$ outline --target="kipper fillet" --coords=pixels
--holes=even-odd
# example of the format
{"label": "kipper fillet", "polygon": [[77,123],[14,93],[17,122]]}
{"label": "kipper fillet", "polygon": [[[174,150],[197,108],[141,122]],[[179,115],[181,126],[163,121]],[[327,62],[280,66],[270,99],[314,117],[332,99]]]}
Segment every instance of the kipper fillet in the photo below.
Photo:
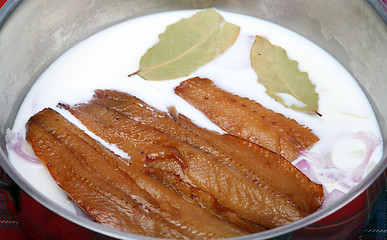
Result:
{"label": "kipper fillet", "polygon": [[204,78],[195,77],[182,82],[179,86],[175,88],[175,93],[201,111],[213,122],[225,131],[250,141],[273,151],[281,155],[291,162],[299,156],[299,152],[308,148],[320,139],[313,134],[311,130],[297,123],[297,122],[271,110],[267,109],[260,104],[256,102],[225,91],[215,86],[211,80]]}
{"label": "kipper fillet", "polygon": [[324,195],[322,186],[311,181],[301,172],[289,162],[279,155],[267,149],[238,137],[227,134],[223,135],[216,132],[207,130],[196,125],[188,118],[173,111],[169,114],[158,110],[132,95],[114,90],[96,90],[92,102],[105,106],[120,112],[133,119],[144,124],[151,126],[174,137],[179,140],[186,142],[207,152],[215,155],[224,164],[244,175],[252,181],[258,184],[269,185],[272,190],[277,192],[294,202],[297,206],[308,214],[315,212],[320,206],[323,200]]}
{"label": "kipper fillet", "polygon": [[116,145],[131,156],[131,164],[135,165],[145,171],[159,171],[178,176],[181,181],[193,187],[201,190],[211,195],[224,207],[235,211],[241,218],[266,228],[272,228],[284,225],[297,220],[307,215],[307,214],[287,198],[265,186],[260,186],[218,160],[216,156],[186,142],[178,140],[173,136],[134,119],[114,109],[93,102],[86,104],[79,104],[73,107],[65,106],[68,110],[84,124],[88,129],[108,142]]}
{"label": "kipper fillet", "polygon": [[51,175],[61,188],[65,190],[73,200],[91,216],[102,224],[121,230],[143,235],[157,237],[183,239],[195,239],[199,238],[208,239],[233,237],[248,234],[249,232],[218,218],[201,208],[182,199],[178,194],[126,163],[124,159],[117,156],[65,119],[54,110],[46,108],[29,119],[27,126],[26,139],[32,146],[35,153],[49,171]]}

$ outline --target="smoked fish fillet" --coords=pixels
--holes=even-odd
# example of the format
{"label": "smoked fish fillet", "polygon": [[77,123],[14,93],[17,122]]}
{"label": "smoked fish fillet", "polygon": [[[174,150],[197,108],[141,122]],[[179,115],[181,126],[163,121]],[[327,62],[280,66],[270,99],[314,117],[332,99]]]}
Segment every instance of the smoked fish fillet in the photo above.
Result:
{"label": "smoked fish fillet", "polygon": [[[179,124],[167,113],[158,110],[132,95],[126,93],[113,90],[96,90],[93,99],[90,101],[116,110],[139,122],[153,127],[159,130],[175,137],[179,140],[187,142],[199,148],[204,148],[208,145],[207,142],[198,137],[196,133]],[[181,194],[185,199],[190,198],[189,201],[197,202],[200,206],[204,207],[209,211],[227,220],[252,232],[257,232],[265,230],[265,229],[242,219],[233,211],[220,205],[218,201],[210,194],[187,184],[178,179],[175,175],[154,170],[152,171],[148,171],[148,174],[156,178],[165,184],[173,188],[177,192]]]}
{"label": "smoked fish fillet", "polygon": [[83,210],[100,223],[124,231],[147,236],[177,239],[210,239],[234,237],[251,233],[210,213],[204,209],[183,199],[173,191],[154,179],[128,164],[126,159],[119,157],[67,120],[54,110],[46,108],[31,117],[27,124],[26,140],[31,144],[36,155],[45,166],[58,184]]}
{"label": "smoked fish fillet", "polygon": [[183,124],[195,132],[209,143],[209,147],[212,147],[217,153],[218,159],[227,164],[232,168],[243,174],[252,181],[262,185],[266,185],[276,192],[287,198],[294,203],[303,211],[308,214],[314,213],[322,204],[324,197],[324,193],[322,185],[313,182],[290,162],[281,156],[269,150],[244,139],[228,134],[221,135],[217,133],[199,127],[193,123],[186,117],[181,114],[175,117],[176,121]]}
{"label": "smoked fish fillet", "polygon": [[106,141],[115,145],[131,156],[130,163],[145,172],[156,176],[159,172],[165,181],[169,181],[166,176],[175,176],[178,180],[187,185],[213,196],[222,207],[232,210],[241,218],[265,228],[273,228],[293,222],[306,216],[307,214],[287,198],[274,191],[270,187],[262,186],[250,180],[236,170],[229,167],[218,160],[216,156],[186,142],[178,140],[173,136],[154,127],[135,120],[121,112],[103,105],[93,102],[72,106],[62,105],[84,124],[92,132]]}
{"label": "smoked fish fillet", "polygon": [[217,87],[211,80],[204,78],[194,77],[183,82],[175,88],[175,93],[199,110],[203,112],[208,118],[222,129],[227,132],[245,139],[279,154],[288,160],[293,161],[299,156],[299,152],[308,148],[320,139],[313,134],[311,130],[299,124],[294,120],[266,108],[256,102],[225,91]]}
{"label": "smoked fish fillet", "polygon": [[114,109],[137,121],[155,128],[161,131],[169,134],[179,140],[186,142],[207,152],[216,156],[219,161],[238,172],[257,184],[264,185],[269,185],[272,190],[277,192],[296,204],[303,211],[308,214],[315,212],[321,205],[324,195],[322,186],[314,183],[288,161],[281,156],[269,150],[241,138],[227,134],[225,135],[199,127],[183,115],[172,112],[169,114],[156,109],[136,97],[126,93],[112,90],[96,90],[92,102]]}

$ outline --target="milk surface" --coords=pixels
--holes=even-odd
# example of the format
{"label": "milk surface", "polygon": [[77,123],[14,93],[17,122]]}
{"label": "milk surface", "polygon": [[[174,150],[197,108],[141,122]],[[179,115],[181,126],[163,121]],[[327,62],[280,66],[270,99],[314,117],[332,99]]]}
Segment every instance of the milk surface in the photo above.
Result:
{"label": "milk surface", "polygon": [[[310,128],[321,140],[304,153],[293,163],[308,175],[313,181],[322,183],[327,194],[334,190],[348,192],[382,157],[381,134],[371,106],[356,81],[333,57],[308,40],[289,30],[266,21],[242,15],[219,11],[226,20],[241,27],[241,33],[236,43],[222,55],[200,68],[189,77],[199,76],[208,78],[224,90],[255,100],[264,106],[289,117]],[[190,17],[196,11],[178,11],[151,15],[131,20],[114,26],[92,36],[75,46],[54,62],[40,77],[27,95],[19,111],[12,131],[25,136],[25,125],[29,117],[46,107],[54,108],[90,134],[79,122],[67,112],[56,108],[58,102],[72,104],[89,101],[95,89],[114,89],[130,93],[161,110],[166,111],[168,106],[175,106],[178,112],[190,117],[196,124],[223,133],[221,129],[212,123],[200,112],[173,93],[173,89],[188,77],[165,81],[147,81],[136,75],[129,78],[127,75],[138,70],[140,57],[158,41],[158,35],[165,31],[166,26],[184,18]],[[299,62],[299,69],[308,73],[311,81],[315,84],[320,97],[318,111],[324,116],[302,113],[286,108],[265,94],[265,88],[256,81],[258,77],[250,65],[250,50],[256,34],[266,37],[272,44],[280,46],[286,50],[290,58]],[[9,151],[10,161],[23,177],[35,188],[60,206],[75,212],[74,206],[42,165],[28,162],[13,151]],[[131,158],[118,149],[108,144],[106,145],[114,151],[124,157]]]}

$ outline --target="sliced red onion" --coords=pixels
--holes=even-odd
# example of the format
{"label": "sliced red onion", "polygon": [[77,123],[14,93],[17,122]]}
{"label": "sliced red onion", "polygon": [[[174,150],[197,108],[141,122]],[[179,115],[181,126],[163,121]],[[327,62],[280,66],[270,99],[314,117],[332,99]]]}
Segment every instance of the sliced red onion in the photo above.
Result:
{"label": "sliced red onion", "polygon": [[329,205],[341,197],[345,195],[346,194],[342,191],[337,189],[333,189],[330,193],[326,194],[325,197],[322,207],[323,208],[327,207]]}
{"label": "sliced red onion", "polygon": [[342,182],[340,184],[341,188],[342,187],[349,190],[350,188],[351,190],[351,187],[348,183]]}
{"label": "sliced red onion", "polygon": [[322,155],[314,152],[306,151],[300,151],[300,155],[304,156],[305,157],[311,161],[316,165],[316,167],[322,168],[326,168],[327,166],[327,158]]}
{"label": "sliced red onion", "polygon": [[30,145],[24,139],[19,132],[15,134],[12,130],[8,129],[6,131],[6,144],[8,149],[14,151],[17,155],[30,162],[35,163],[41,163],[37,157],[35,155]]}
{"label": "sliced red onion", "polygon": [[[364,144],[365,148],[365,153],[361,163],[354,171],[338,169],[340,168],[329,167],[328,160],[326,156],[313,152],[307,151],[301,151],[300,154],[310,164],[309,168],[311,169],[304,173],[310,178],[314,174],[320,181],[324,182],[328,181],[339,185],[340,189],[344,191],[349,190],[354,186],[361,181],[370,162],[372,155],[376,148],[380,145],[382,141],[376,136],[371,133],[367,132],[359,132],[345,138],[360,139]],[[307,169],[306,163],[302,160],[298,163],[296,163],[296,167],[303,171]]]}
{"label": "sliced red onion", "polygon": [[321,183],[318,179],[316,175],[316,174],[311,167],[310,163],[305,159],[301,159],[301,160],[296,163],[295,162],[295,167],[301,171],[303,173],[313,182],[317,184],[321,184]]}
{"label": "sliced red onion", "polygon": [[304,159],[301,160],[294,165],[303,173],[307,176],[309,177],[311,169],[309,163]]}
{"label": "sliced red onion", "polygon": [[363,141],[366,147],[366,152],[363,160],[361,164],[354,170],[352,178],[355,183],[359,183],[362,179],[371,159],[372,155],[376,148],[380,145],[382,141],[375,136],[374,134],[367,132],[359,132],[354,136]]}

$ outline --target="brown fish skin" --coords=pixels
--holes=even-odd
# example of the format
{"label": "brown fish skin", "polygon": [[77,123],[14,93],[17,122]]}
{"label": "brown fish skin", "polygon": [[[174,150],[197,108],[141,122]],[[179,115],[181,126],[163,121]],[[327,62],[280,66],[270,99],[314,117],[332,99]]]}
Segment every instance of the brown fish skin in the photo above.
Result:
{"label": "brown fish skin", "polygon": [[[183,236],[163,221],[158,225],[156,224],[157,219],[149,214],[149,210],[123,191],[114,183],[109,181],[92,169],[95,164],[90,164],[89,160],[86,156],[90,153],[90,145],[84,145],[78,138],[75,145],[67,142],[72,137],[71,133],[58,131],[57,126],[61,126],[62,117],[49,109],[45,109],[34,116],[28,121],[26,139],[32,146],[36,155],[45,165],[60,187],[64,189],[74,200],[79,205],[91,216],[101,223],[121,230],[144,235],[150,230],[152,234],[159,236],[165,235],[171,237],[181,237]],[[126,185],[132,182],[129,176],[123,178],[121,182]],[[71,147],[76,146],[81,153]],[[113,174],[116,174],[121,171],[117,171]],[[166,229],[171,230],[171,232],[164,230]],[[136,186],[131,186],[131,188],[136,188]]]}
{"label": "brown fish skin", "polygon": [[275,191],[289,199],[297,205],[302,210],[308,214],[315,212],[321,205],[324,198],[324,194],[322,185],[314,183],[291,163],[281,156],[267,149],[241,138],[229,134],[221,135],[215,132],[204,129],[199,127],[193,123],[186,117],[180,114],[174,117],[177,123],[180,123],[196,133],[208,142],[208,147],[213,149],[211,151],[218,155],[221,161],[243,174],[252,181],[268,185]]}
{"label": "brown fish skin", "polygon": [[[242,218],[266,228],[272,228],[284,225],[306,216],[306,214],[291,202],[266,187],[257,187],[257,185],[238,173],[220,163],[216,158],[189,144],[180,141],[154,128],[134,120],[119,112],[101,105],[92,103],[78,105],[67,109],[90,130],[107,142],[115,144],[131,156],[131,162],[135,165],[146,168],[155,168],[178,175],[182,181],[194,187],[207,192],[215,197],[221,205],[234,211]],[[167,157],[172,149],[176,149],[178,153],[174,152],[174,157]],[[167,154],[162,147],[157,146],[167,146]],[[138,154],[139,149],[141,149],[141,154]]]}
{"label": "brown fish skin", "polygon": [[313,134],[311,130],[300,125],[294,120],[265,108],[257,102],[241,97],[225,91],[215,86],[211,80],[204,78],[195,77],[184,81],[175,88],[175,93],[184,99],[196,108],[201,111],[213,122],[228,133],[241,137],[277,153],[281,155],[289,161],[293,161],[299,156],[299,152],[308,148],[320,139]]}
{"label": "brown fish skin", "polygon": [[197,238],[208,239],[234,237],[250,233],[218,218],[201,208],[187,202],[174,192],[148,176],[136,170],[110,151],[63,118],[60,114],[50,109],[45,109],[28,120],[26,138],[31,144],[35,153],[47,168],[52,176],[63,189],[90,215],[102,224],[125,231],[148,236],[181,239],[193,239]]}
{"label": "brown fish skin", "polygon": [[187,142],[205,151],[217,156],[219,161],[243,174],[251,180],[257,183],[268,184],[275,191],[288,198],[304,211],[308,214],[315,212],[320,206],[323,200],[324,195],[322,186],[311,181],[301,172],[289,162],[281,156],[269,150],[238,137],[230,135],[222,135],[197,126],[188,118],[183,115],[177,113],[172,110],[169,114],[160,111],[150,106],[141,100],[129,94],[112,90],[97,90],[92,101],[116,110],[137,121],[151,126],[169,134],[177,139]]}
{"label": "brown fish skin", "polygon": [[184,182],[176,175],[159,169],[151,168],[146,168],[146,174],[153,177],[159,181],[163,184],[171,188],[182,196],[186,200],[190,202],[195,203],[209,211],[215,215],[219,216],[224,219],[253,233],[261,232],[267,230],[262,227],[252,223],[240,218],[235,212],[230,209],[223,207],[217,200],[214,196],[200,189],[194,187]]}

